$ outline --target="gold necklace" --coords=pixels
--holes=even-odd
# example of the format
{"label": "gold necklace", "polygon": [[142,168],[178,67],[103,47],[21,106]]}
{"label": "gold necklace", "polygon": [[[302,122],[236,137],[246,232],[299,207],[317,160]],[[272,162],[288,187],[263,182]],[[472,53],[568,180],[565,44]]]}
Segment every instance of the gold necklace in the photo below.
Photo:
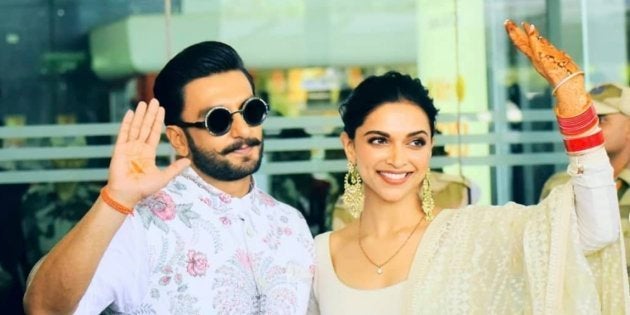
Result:
{"label": "gold necklace", "polygon": [[375,263],[369,256],[366,252],[362,244],[361,237],[361,232],[362,214],[359,218],[359,232],[358,243],[361,250],[366,259],[373,265],[376,267],[376,273],[379,275],[383,274],[383,267],[393,259],[402,249],[413,235],[419,226],[422,221],[426,216],[422,216],[411,232],[404,241],[394,253],[387,259],[383,263],[379,264]]}

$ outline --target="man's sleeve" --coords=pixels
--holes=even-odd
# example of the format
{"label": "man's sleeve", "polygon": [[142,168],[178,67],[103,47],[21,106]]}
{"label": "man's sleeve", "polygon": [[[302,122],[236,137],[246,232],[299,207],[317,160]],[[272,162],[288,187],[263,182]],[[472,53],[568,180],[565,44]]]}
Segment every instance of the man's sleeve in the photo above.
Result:
{"label": "man's sleeve", "polygon": [[149,270],[146,237],[140,222],[132,217],[128,217],[113,238],[98,266],[95,274],[87,290],[79,304],[75,314],[98,314],[109,307],[118,312],[127,312],[132,310],[140,303],[148,289]]}

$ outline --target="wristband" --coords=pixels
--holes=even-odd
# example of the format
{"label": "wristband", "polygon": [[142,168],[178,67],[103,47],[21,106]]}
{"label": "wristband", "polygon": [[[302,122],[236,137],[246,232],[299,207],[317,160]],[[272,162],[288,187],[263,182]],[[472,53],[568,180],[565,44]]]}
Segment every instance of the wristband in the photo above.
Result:
{"label": "wristband", "polygon": [[581,137],[576,138],[566,139],[564,141],[565,148],[568,154],[576,155],[582,153],[587,150],[603,145],[604,141],[603,132],[600,130],[595,133],[587,136]]}
{"label": "wristband", "polygon": [[558,122],[559,128],[561,133],[566,136],[572,136],[581,134],[589,130],[595,126],[598,122],[598,117],[595,109],[592,103],[584,112],[576,116],[572,117],[565,118],[556,116]]}
{"label": "wristband", "polygon": [[101,189],[100,194],[101,199],[109,206],[119,212],[125,215],[128,215],[133,213],[133,209],[125,206],[111,198],[109,195],[108,191],[106,186]]}

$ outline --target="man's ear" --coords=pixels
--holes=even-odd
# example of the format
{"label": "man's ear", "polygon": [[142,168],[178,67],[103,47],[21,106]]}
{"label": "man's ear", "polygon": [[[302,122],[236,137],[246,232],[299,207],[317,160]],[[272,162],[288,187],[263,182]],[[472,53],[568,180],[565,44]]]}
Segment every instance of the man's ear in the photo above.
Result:
{"label": "man's ear", "polygon": [[188,157],[190,152],[187,138],[183,131],[184,130],[177,126],[169,125],[166,128],[166,135],[171,145],[176,152],[176,156]]}
{"label": "man's ear", "polygon": [[341,133],[340,138],[347,160],[354,164],[356,164],[356,154],[354,146],[354,142],[345,131]]}

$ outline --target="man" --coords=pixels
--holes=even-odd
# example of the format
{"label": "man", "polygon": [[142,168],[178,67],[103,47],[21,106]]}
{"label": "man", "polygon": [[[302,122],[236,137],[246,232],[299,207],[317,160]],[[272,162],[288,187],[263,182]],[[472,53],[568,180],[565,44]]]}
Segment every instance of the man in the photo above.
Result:
{"label": "man", "polygon": [[[630,262],[630,224],[629,220],[630,210],[630,159],[630,87],[607,83],[594,88],[589,92],[600,120],[600,124],[605,141],[605,148],[613,168],[617,186],[622,225],[626,247],[627,262]],[[560,172],[550,177],[544,185],[541,194],[541,199],[545,198],[553,188],[568,181],[570,177],[566,172]]]}
{"label": "man", "polygon": [[[306,312],[314,268],[312,237],[304,219],[296,210],[277,201],[256,187],[251,175],[260,167],[262,151],[262,123],[269,109],[263,101],[254,97],[254,85],[239,56],[230,46],[217,42],[203,42],[187,48],[168,62],[156,79],[154,92],[162,107],[154,99],[148,104],[141,102],[135,111],[125,114],[113,153],[108,181],[100,196],[86,215],[45,258],[34,275],[25,297],[25,307],[29,313],[62,313],[95,314],[107,309],[116,313],[186,314],[302,314]],[[155,157],[163,119],[167,126],[166,134],[179,159],[164,170],[157,169]]]}

